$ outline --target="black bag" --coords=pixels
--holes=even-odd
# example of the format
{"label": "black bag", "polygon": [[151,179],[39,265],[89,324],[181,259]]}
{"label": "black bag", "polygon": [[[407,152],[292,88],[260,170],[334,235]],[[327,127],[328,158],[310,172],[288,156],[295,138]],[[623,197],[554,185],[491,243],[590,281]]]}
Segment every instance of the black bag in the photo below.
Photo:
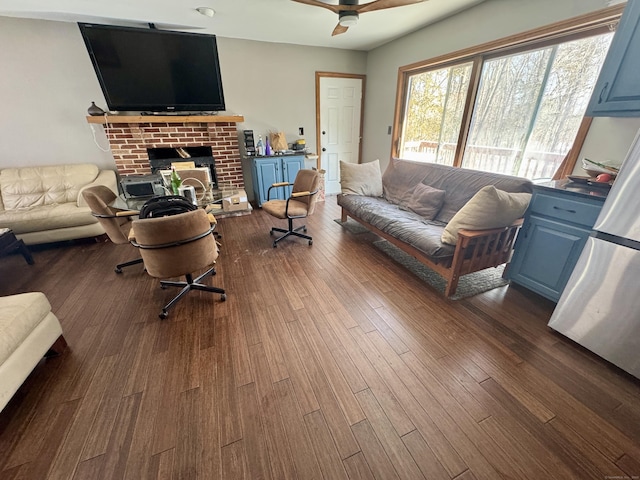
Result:
{"label": "black bag", "polygon": [[196,210],[198,208],[194,204],[184,197],[176,195],[169,196],[162,196],[152,198],[146,202],[144,204],[140,210],[139,217],[140,219],[151,218],[155,218],[174,215]]}

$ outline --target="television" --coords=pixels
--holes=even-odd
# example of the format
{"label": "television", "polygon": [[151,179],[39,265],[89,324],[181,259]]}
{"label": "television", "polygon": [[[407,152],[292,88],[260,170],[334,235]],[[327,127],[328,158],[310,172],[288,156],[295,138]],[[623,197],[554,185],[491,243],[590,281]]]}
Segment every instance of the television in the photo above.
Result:
{"label": "television", "polygon": [[225,106],[216,39],[215,35],[208,35],[158,30],[153,28],[147,29],[79,23],[79,27],[105,98],[110,111],[174,112],[215,112],[225,110]]}

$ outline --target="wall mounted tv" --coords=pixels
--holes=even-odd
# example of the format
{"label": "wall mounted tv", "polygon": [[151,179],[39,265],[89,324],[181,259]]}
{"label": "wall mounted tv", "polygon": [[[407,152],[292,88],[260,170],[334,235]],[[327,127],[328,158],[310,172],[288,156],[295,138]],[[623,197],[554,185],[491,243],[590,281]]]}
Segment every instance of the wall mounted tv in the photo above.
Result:
{"label": "wall mounted tv", "polygon": [[108,106],[109,111],[138,111],[161,112],[182,111],[201,112],[225,110],[225,106],[216,40],[216,36],[190,33],[80,23],[79,26]]}

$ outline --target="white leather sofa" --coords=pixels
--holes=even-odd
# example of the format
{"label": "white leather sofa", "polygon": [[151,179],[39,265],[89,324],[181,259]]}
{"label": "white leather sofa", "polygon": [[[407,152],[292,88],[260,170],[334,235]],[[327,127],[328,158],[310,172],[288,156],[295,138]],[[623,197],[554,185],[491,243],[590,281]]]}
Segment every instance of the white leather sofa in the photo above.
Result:
{"label": "white leather sofa", "polygon": [[58,319],[51,311],[51,307],[43,292],[30,292],[0,298],[0,411],[4,408],[14,394],[45,354],[50,351],[57,354],[62,353],[66,345]]}
{"label": "white leather sofa", "polygon": [[105,233],[97,219],[93,217],[81,194],[86,187],[103,184],[118,193],[115,173],[110,170],[101,170],[94,164],[74,164],[36,167],[8,168],[0,170],[0,227],[10,228],[18,238],[30,245],[97,236]]}

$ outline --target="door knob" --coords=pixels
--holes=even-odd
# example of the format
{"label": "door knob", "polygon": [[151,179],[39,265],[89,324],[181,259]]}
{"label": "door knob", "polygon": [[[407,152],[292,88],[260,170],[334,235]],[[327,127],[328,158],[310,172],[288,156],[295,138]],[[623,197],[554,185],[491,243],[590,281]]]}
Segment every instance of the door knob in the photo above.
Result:
{"label": "door knob", "polygon": [[323,130],[322,133],[322,135],[325,135],[326,133],[327,132]]}
{"label": "door knob", "polygon": [[326,148],[323,147],[322,150],[324,153],[326,150]]}

